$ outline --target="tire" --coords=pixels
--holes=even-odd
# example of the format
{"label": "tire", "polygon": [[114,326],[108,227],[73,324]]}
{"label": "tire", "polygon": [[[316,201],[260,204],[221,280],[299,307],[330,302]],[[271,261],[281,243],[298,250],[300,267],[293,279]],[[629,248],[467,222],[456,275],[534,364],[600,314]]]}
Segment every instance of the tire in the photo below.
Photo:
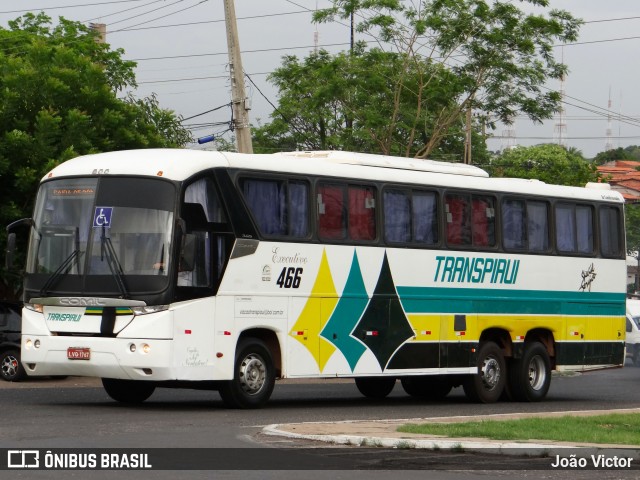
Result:
{"label": "tire", "polygon": [[27,377],[27,375],[20,361],[20,352],[16,349],[10,349],[3,352],[0,356],[0,374],[5,381],[19,381]]}
{"label": "tire", "polygon": [[381,399],[387,397],[394,387],[397,379],[393,377],[358,377],[354,379],[357,388],[361,394],[368,398]]}
{"label": "tire", "polygon": [[144,381],[124,380],[116,379],[102,378],[102,383],[106,392],[112,399],[122,403],[137,404],[141,403],[148,399],[153,393],[155,390],[155,386],[151,383]]}
{"label": "tire", "polygon": [[636,345],[633,352],[632,361],[633,365],[637,367],[640,367],[640,345]]}
{"label": "tire", "polygon": [[503,353],[499,346],[493,342],[485,342],[480,345],[477,358],[478,373],[467,377],[463,383],[463,388],[466,395],[470,400],[479,403],[493,403],[499,400],[505,388],[506,380],[506,366]]}
{"label": "tire", "polygon": [[419,398],[431,400],[442,400],[449,394],[453,387],[451,380],[446,376],[414,376],[401,378],[401,383],[404,390],[408,395]]}
{"label": "tire", "polygon": [[540,342],[532,342],[525,345],[522,358],[514,360],[509,371],[509,384],[512,398],[517,401],[536,402],[542,400],[547,394],[551,380],[551,368],[550,359],[546,348]]}
{"label": "tire", "polygon": [[234,380],[223,382],[220,388],[219,392],[225,405],[229,408],[248,409],[260,408],[266,404],[272,394],[275,384],[275,370],[271,353],[264,343],[258,339],[248,338],[240,341],[237,348],[237,353],[234,368]]}

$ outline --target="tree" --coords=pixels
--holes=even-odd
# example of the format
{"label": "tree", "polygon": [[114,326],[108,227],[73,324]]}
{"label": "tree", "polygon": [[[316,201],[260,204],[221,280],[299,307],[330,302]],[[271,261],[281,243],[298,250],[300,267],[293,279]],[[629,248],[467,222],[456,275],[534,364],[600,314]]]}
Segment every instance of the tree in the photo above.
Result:
{"label": "tree", "polygon": [[610,150],[598,153],[595,157],[594,161],[597,165],[601,165],[606,163],[610,161],[623,160],[633,160],[637,161],[640,160],[640,147],[633,145],[624,148],[620,147]]}
{"label": "tree", "polygon": [[506,177],[536,179],[552,184],[576,186],[583,186],[588,182],[598,182],[601,177],[594,164],[585,160],[580,152],[573,149],[568,150],[564,147],[554,144],[546,144],[530,147],[518,147],[504,151],[502,154],[493,159],[489,165],[482,165],[493,177]]}
{"label": "tree", "polygon": [[[283,150],[317,150],[338,149],[403,156],[415,156],[428,139],[425,132],[431,130],[439,111],[450,108],[457,95],[458,84],[453,74],[440,64],[417,58],[409,59],[403,54],[374,49],[367,50],[359,44],[352,52],[332,55],[322,50],[301,60],[294,56],[285,56],[282,65],[268,78],[279,88],[279,103],[270,123],[254,128],[254,150],[264,152]],[[440,144],[432,150],[432,157],[460,159],[464,137],[464,124],[460,121],[450,126]],[[474,147],[479,159],[488,159],[484,138],[478,134],[474,136]],[[395,116],[396,122],[388,121]]]}
{"label": "tree", "polygon": [[[0,177],[3,187],[0,191],[0,225],[5,225],[17,219],[30,216],[37,184],[46,172],[61,162],[81,154],[133,148],[182,146],[191,138],[173,112],[161,109],[155,97],[137,99],[129,95],[119,99],[118,93],[127,87],[135,87],[134,63],[122,60],[123,50],[110,50],[109,45],[96,42],[96,33],[79,23],[60,18],[58,25],[53,26],[49,17],[42,13],[26,15],[9,23],[9,28],[0,28]],[[7,272],[2,269],[0,273],[5,290],[0,296],[7,296]],[[6,231],[0,228],[0,244],[5,245]]]}
{"label": "tree", "polygon": [[[402,73],[409,73],[415,59],[429,59],[434,63],[441,63],[455,81],[453,101],[442,108],[435,109],[436,117],[427,130],[422,122],[409,123],[412,136],[424,136],[424,144],[415,156],[422,158],[428,157],[446,137],[451,126],[459,123],[462,115],[473,110],[479,113],[492,126],[496,119],[510,125],[517,114],[524,114],[537,123],[549,118],[560,109],[560,92],[545,89],[548,79],[559,79],[568,72],[566,66],[553,58],[552,49],[556,42],[575,41],[580,23],[566,11],[552,10],[545,13],[525,13],[510,2],[477,0],[419,0],[415,2],[403,2],[399,0],[333,0],[333,7],[317,12],[314,18],[321,22],[353,17],[362,18],[357,28],[378,40],[393,45],[397,52],[403,53],[405,61]],[[437,78],[442,70],[432,69],[424,72],[422,83],[426,89],[431,88],[431,80]],[[395,109],[388,118],[389,130],[400,128],[402,121],[399,110]],[[548,7],[548,0],[522,0],[523,3],[542,8]],[[404,86],[402,79],[394,84],[394,92],[396,97]]]}

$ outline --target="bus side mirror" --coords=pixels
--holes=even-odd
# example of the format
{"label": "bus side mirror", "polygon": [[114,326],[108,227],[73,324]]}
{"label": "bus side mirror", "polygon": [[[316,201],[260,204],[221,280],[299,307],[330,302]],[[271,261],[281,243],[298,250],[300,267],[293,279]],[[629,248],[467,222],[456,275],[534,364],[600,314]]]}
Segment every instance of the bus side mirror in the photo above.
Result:
{"label": "bus side mirror", "polygon": [[14,265],[15,254],[16,244],[16,233],[9,233],[7,237],[7,244],[5,261],[7,270],[12,270]]}
{"label": "bus side mirror", "polygon": [[195,261],[197,240],[196,235],[190,234],[185,234],[183,237],[183,243],[181,252],[179,270],[182,271],[194,271]]}

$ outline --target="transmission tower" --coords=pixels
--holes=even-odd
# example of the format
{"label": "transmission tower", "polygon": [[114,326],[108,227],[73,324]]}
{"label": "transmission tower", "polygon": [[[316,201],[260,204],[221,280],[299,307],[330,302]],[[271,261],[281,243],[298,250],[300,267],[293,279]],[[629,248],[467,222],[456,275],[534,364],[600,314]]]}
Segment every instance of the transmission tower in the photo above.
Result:
{"label": "transmission tower", "polygon": [[[558,120],[554,126],[554,141],[559,145],[566,147],[567,126],[565,122],[564,113],[565,84],[565,78],[563,74],[560,80],[560,107],[559,111]],[[562,49],[562,63],[564,63],[564,49]]]}
{"label": "transmission tower", "polygon": [[611,87],[609,87],[608,107],[607,122],[606,136],[605,151],[609,151],[614,149],[613,143],[612,128],[612,121],[611,110],[612,106],[611,95]]}
{"label": "transmission tower", "polygon": [[508,150],[516,147],[517,143],[515,124],[511,123],[507,128],[502,131],[501,146],[501,150]]}

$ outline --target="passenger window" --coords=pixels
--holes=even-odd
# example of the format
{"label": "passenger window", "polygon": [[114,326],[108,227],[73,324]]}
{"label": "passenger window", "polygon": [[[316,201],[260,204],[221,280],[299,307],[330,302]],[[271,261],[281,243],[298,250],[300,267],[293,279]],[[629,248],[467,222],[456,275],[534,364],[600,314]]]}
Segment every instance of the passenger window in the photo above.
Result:
{"label": "passenger window", "polygon": [[538,201],[526,201],[527,213],[527,228],[528,250],[534,252],[544,252],[548,250],[549,246],[549,236],[548,205],[546,202]]}
{"label": "passenger window", "polygon": [[355,240],[375,240],[376,236],[375,205],[375,193],[374,188],[370,187],[354,186],[349,186],[348,190],[349,202],[348,226],[349,234],[349,238]]}
{"label": "passenger window", "polygon": [[403,243],[407,243],[411,241],[411,201],[409,191],[405,190],[394,190],[388,189],[383,192],[384,212],[384,224],[385,238],[388,242]]}
{"label": "passenger window", "polygon": [[412,196],[413,216],[413,238],[415,242],[433,245],[439,241],[438,230],[437,207],[438,209],[437,196],[435,192],[430,192],[414,191]]}
{"label": "passenger window", "polygon": [[525,201],[508,199],[502,201],[502,224],[503,244],[505,249],[510,250],[524,250],[526,247],[526,226]]}
{"label": "passenger window", "polygon": [[472,242],[474,246],[491,247],[495,246],[495,206],[493,197],[476,196],[472,196]]}
{"label": "passenger window", "polygon": [[558,251],[566,253],[578,253],[589,254],[593,253],[593,218],[591,206],[560,203],[555,206],[556,220],[556,244]]}
{"label": "passenger window", "polygon": [[243,179],[242,188],[245,199],[261,233],[267,236],[288,236],[298,238],[302,238],[308,235],[309,222],[308,207],[309,188],[307,182],[269,179]]}
{"label": "passenger window", "polygon": [[344,187],[340,186],[326,185],[321,185],[318,189],[318,216],[319,220],[318,224],[318,233],[321,238],[328,240],[333,240],[344,239],[346,236],[346,226],[344,198]]}
{"label": "passenger window", "polygon": [[467,196],[452,194],[447,194],[445,198],[446,232],[447,243],[450,245],[470,245],[471,241],[471,215],[469,202]]}
{"label": "passenger window", "polygon": [[376,239],[375,188],[367,186],[348,186],[321,184],[318,188],[318,233],[321,238],[329,240],[337,240],[348,239],[360,241],[371,241]]}
{"label": "passenger window", "polygon": [[621,238],[620,234],[621,230],[621,220],[620,209],[613,207],[601,207],[599,211],[599,232],[601,255],[608,257],[613,257],[618,258],[622,255]]}
{"label": "passenger window", "polygon": [[516,199],[504,199],[502,203],[501,215],[502,223],[502,233],[503,245],[506,250],[537,252],[543,252],[548,250],[549,242],[548,211],[547,202]]}
{"label": "passenger window", "polygon": [[446,226],[447,243],[451,245],[485,247],[495,247],[495,201],[493,197],[474,195],[446,194],[445,201]]}
{"label": "passenger window", "polygon": [[438,243],[437,196],[435,192],[416,191],[392,189],[384,190],[385,238],[388,242],[407,243],[411,242],[431,245]]}

